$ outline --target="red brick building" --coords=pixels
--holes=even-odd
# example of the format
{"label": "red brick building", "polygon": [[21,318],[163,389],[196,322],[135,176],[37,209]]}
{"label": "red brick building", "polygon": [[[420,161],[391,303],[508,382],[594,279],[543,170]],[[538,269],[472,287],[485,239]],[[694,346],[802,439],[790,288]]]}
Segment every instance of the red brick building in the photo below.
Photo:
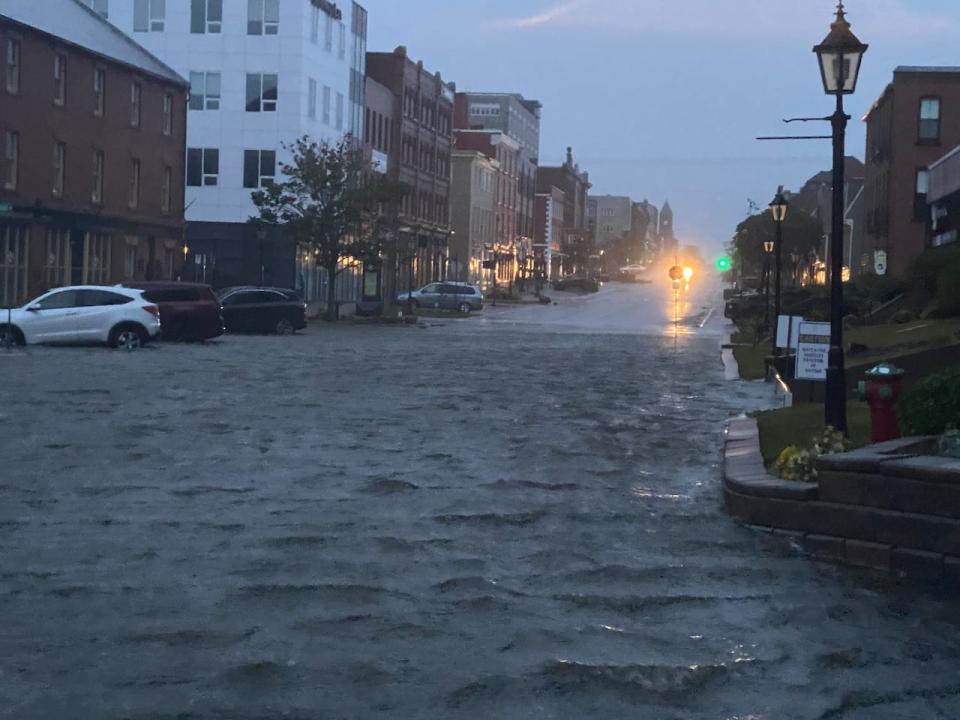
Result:
{"label": "red brick building", "polygon": [[960,142],[960,67],[900,67],[895,70],[893,80],[865,117],[867,128],[865,191],[866,251],[893,276],[902,277],[908,273],[912,262],[928,248],[928,167]]}
{"label": "red brick building", "polygon": [[109,24],[100,15],[73,0],[5,0],[0,7],[0,251],[0,305],[16,305],[50,288],[68,284],[107,284],[136,279],[171,279],[180,275],[183,252],[184,168],[187,82]]}
{"label": "red brick building", "polygon": [[367,77],[390,91],[395,96],[397,117],[391,128],[393,136],[388,141],[388,175],[407,186],[408,192],[392,219],[396,244],[388,249],[385,280],[387,297],[393,297],[410,284],[416,287],[445,277],[450,227],[450,211],[449,207],[453,117],[455,86],[444,81],[440,74],[427,71],[422,63],[409,58],[405,47],[401,46],[391,53],[371,52],[366,55]]}

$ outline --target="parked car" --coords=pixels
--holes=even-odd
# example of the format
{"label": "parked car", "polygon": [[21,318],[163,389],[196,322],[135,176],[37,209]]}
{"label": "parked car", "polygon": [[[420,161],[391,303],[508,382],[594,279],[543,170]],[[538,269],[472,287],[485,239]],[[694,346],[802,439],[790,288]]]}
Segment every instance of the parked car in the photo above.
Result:
{"label": "parked car", "polygon": [[225,330],[220,301],[209,285],[192,283],[170,282],[141,282],[137,283],[124,283],[125,287],[135,288],[143,291],[144,299],[155,304],[159,307],[162,332],[162,339],[166,341],[203,341],[221,336]]}
{"label": "parked car", "polygon": [[600,283],[595,279],[577,275],[570,275],[553,282],[554,289],[560,291],[569,291],[573,290],[592,293],[598,292],[600,288]]}
{"label": "parked car", "polygon": [[403,293],[398,296],[397,302],[402,305],[410,302],[416,308],[420,307],[456,311],[463,313],[482,310],[484,300],[481,288],[462,282],[447,281],[443,282],[432,283],[410,293]]}
{"label": "parked car", "polygon": [[6,311],[0,311],[0,343],[10,340],[17,344],[87,344],[106,343],[112,347],[139,348],[160,335],[161,327],[158,306],[144,299],[142,291],[119,287],[76,286],[55,289],[10,312],[9,323]]}
{"label": "parked car", "polygon": [[221,290],[218,295],[222,308],[223,318],[227,333],[274,333],[280,335],[287,335],[306,328],[306,305],[294,291],[286,289],[265,287],[235,287]]}

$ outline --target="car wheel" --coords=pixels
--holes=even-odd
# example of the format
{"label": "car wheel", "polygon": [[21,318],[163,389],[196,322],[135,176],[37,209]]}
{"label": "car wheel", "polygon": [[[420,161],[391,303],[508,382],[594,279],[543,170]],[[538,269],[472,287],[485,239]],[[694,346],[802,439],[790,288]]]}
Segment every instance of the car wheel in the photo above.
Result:
{"label": "car wheel", "polygon": [[459,312],[463,314],[467,314],[471,313],[472,309],[471,304],[464,302],[459,305]]}
{"label": "car wheel", "polygon": [[277,323],[275,329],[275,333],[281,336],[294,334],[294,325],[286,318],[282,318]]}
{"label": "car wheel", "polygon": [[120,325],[111,332],[109,345],[116,349],[125,349],[129,351],[136,350],[146,345],[148,338],[147,334],[143,328],[133,325]]}
{"label": "car wheel", "polygon": [[19,346],[25,346],[25,339],[22,333],[18,328],[11,326],[0,326],[0,347]]}

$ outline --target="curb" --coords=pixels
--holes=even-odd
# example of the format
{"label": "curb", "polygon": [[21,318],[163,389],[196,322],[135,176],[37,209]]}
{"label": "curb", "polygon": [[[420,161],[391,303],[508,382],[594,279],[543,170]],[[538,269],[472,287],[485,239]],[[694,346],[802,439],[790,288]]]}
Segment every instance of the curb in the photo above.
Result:
{"label": "curb", "polygon": [[752,529],[790,538],[813,558],[885,573],[897,579],[904,579],[921,584],[934,584],[960,588],[960,519],[828,500],[822,497],[819,484],[784,481],[772,476],[766,471],[761,454],[757,421],[751,417],[729,420],[725,432],[722,469],[724,499],[727,512]]}

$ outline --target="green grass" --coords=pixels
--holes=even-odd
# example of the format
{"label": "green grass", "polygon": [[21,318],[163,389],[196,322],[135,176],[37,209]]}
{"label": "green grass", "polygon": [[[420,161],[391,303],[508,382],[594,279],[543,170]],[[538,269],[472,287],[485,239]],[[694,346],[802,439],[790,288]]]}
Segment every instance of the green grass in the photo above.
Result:
{"label": "green grass", "polygon": [[745,380],[757,380],[766,378],[766,359],[769,354],[770,348],[765,344],[761,345],[751,346],[733,347],[733,354],[739,366],[740,377]]}
{"label": "green grass", "polygon": [[868,348],[867,352],[850,357],[850,364],[864,364],[914,351],[947,346],[960,342],[960,318],[922,320],[905,324],[889,324],[855,327],[847,329],[845,333],[845,343],[848,347],[852,343],[862,344]]}
{"label": "green grass", "polygon": [[[766,464],[770,466],[784,449],[792,444],[808,448],[813,438],[824,431],[824,410],[822,404],[807,404],[784,409],[757,413],[756,417],[759,425],[761,449]],[[864,447],[870,443],[870,426],[868,406],[864,403],[850,402],[848,406],[848,421],[850,438],[854,448]]]}

